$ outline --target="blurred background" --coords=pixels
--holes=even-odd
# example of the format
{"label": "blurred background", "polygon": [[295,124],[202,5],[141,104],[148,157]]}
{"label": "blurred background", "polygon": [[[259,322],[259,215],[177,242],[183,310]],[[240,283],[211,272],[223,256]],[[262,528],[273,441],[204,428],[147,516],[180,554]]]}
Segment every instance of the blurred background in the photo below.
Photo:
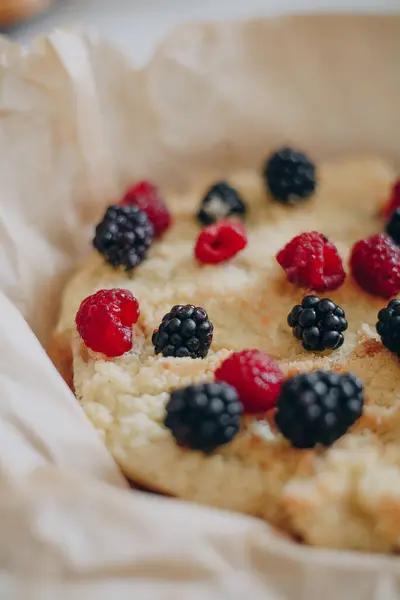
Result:
{"label": "blurred background", "polygon": [[400,0],[0,0],[0,23],[1,33],[9,35],[17,41],[28,44],[40,33],[48,33],[56,27],[65,25],[87,30],[95,31],[116,44],[137,63],[141,63],[147,59],[157,41],[177,24],[185,20],[203,19],[248,18],[293,12],[327,11],[400,12]]}

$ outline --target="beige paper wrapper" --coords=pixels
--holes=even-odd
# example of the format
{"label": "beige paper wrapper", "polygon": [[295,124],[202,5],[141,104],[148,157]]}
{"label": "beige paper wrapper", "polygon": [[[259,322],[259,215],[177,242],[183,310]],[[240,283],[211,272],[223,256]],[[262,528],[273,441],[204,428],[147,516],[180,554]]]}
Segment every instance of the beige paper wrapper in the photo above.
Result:
{"label": "beige paper wrapper", "polygon": [[0,234],[0,326],[2,343],[0,381],[0,568],[0,596],[11,599],[102,598],[181,599],[264,598],[268,600],[338,600],[395,600],[400,598],[400,566],[398,558],[327,551],[301,547],[275,534],[268,526],[253,519],[127,490],[123,478],[29,327],[45,346],[54,321],[60,290],[74,264],[88,249],[92,225],[107,203],[119,196],[127,185],[139,177],[150,176],[165,187],[183,187],[207,174],[225,174],[240,166],[257,166],[268,151],[285,142],[305,149],[318,159],[345,153],[374,153],[400,165],[400,17],[313,16],[241,23],[187,25],[173,34],[160,48],[144,70],[134,70],[117,51],[94,39],[85,39],[63,31],[39,42],[29,55],[5,39],[0,40],[1,89]]}

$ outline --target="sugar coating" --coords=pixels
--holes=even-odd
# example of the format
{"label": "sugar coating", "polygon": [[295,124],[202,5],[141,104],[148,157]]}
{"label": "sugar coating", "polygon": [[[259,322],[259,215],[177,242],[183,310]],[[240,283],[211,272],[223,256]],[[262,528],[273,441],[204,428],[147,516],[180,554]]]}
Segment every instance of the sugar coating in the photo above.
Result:
{"label": "sugar coating", "polygon": [[[137,483],[182,498],[258,516],[311,545],[390,552],[400,547],[400,369],[397,359],[382,346],[374,330],[378,310],[387,303],[362,292],[348,276],[341,289],[325,294],[345,310],[349,326],[342,349],[331,353],[316,354],[304,351],[286,323],[287,313],[307,292],[288,283],[274,256],[291,238],[303,231],[318,230],[336,244],[346,266],[350,249],[354,241],[383,230],[383,223],[379,215],[394,178],[390,168],[378,159],[353,159],[320,166],[318,190],[313,198],[295,207],[283,207],[268,197],[258,173],[239,173],[228,181],[239,190],[247,205],[248,248],[228,263],[208,266],[197,265],[192,252],[200,228],[194,218],[206,187],[185,195],[166,199],[174,218],[173,226],[160,241],[154,243],[147,258],[129,278],[122,270],[113,270],[95,253],[90,255],[66,288],[55,336],[61,355],[72,351],[75,391],[85,411],[125,474]],[[213,380],[215,369],[235,349],[260,348],[278,360],[286,376],[323,368],[354,372],[364,380],[367,403],[362,417],[350,432],[328,449],[297,450],[276,431],[269,421],[245,417],[241,431],[232,442],[207,455],[179,447],[163,424],[165,405],[171,391],[189,384]],[[98,289],[118,287],[130,289],[140,302],[141,315],[135,328],[133,349],[122,357],[110,360],[85,348],[74,329],[74,317],[81,301]],[[150,335],[173,305],[187,303],[205,307],[214,326],[214,340],[206,359],[165,358],[155,355]]]}

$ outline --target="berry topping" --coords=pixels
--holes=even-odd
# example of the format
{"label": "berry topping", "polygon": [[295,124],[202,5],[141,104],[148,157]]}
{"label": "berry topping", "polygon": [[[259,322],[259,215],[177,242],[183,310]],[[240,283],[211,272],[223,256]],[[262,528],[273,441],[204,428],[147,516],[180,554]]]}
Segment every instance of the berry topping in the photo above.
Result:
{"label": "berry topping", "polygon": [[232,216],[244,217],[246,210],[245,204],[239,195],[237,191],[225,182],[221,182],[212,186],[203,198],[200,209],[197,215],[197,219],[203,224],[208,225],[213,223],[220,219]]}
{"label": "berry topping", "polygon": [[361,288],[374,295],[386,298],[393,296],[400,292],[400,249],[387,234],[376,234],[364,240],[359,241],[353,246],[350,259],[350,263],[352,274],[354,278]]}
{"label": "berry topping", "polygon": [[275,418],[275,423],[282,434],[297,448],[311,448],[319,444],[328,446],[345,434],[361,415],[364,403],[363,386],[360,380],[352,374],[345,374],[341,375],[335,372],[318,371],[311,373],[298,375],[284,382],[277,403],[277,412]]}
{"label": "berry topping", "polygon": [[393,186],[390,199],[384,210],[384,216],[386,220],[389,220],[393,212],[398,208],[400,208],[400,178]]}
{"label": "berry topping", "polygon": [[298,339],[302,341],[302,345],[305,350],[312,351],[322,351],[326,349],[332,350],[337,349],[343,345],[344,337],[342,332],[346,330],[348,326],[344,311],[337,305],[328,298],[321,299],[316,296],[305,296],[300,305],[295,305],[289,314],[287,320],[288,324],[293,330],[293,335]]}
{"label": "berry topping", "polygon": [[390,236],[396,244],[400,244],[400,208],[396,208],[392,214],[386,226],[386,231]]}
{"label": "berry topping", "polygon": [[378,314],[378,321],[376,324],[376,329],[381,338],[383,345],[392,352],[400,356],[400,300],[394,299],[389,302],[386,308],[381,309]]}
{"label": "berry topping", "polygon": [[147,181],[141,181],[129,189],[126,193],[122,201],[121,205],[128,205],[133,204],[147,215],[154,228],[154,236],[159,237],[168,229],[171,223],[171,216],[165,203],[157,187]]}
{"label": "berry topping", "polygon": [[199,234],[194,250],[195,256],[200,263],[207,264],[216,264],[231,259],[247,246],[247,238],[244,226],[241,222],[224,219],[214,224],[206,227]]}
{"label": "berry topping", "polygon": [[332,243],[323,235],[317,232],[310,232],[308,233],[303,233],[293,238],[276,256],[278,262],[286,272],[287,277],[290,282],[296,285],[317,291],[335,290],[344,282],[345,274],[341,258],[338,253],[336,246]]}
{"label": "berry topping", "polygon": [[236,390],[231,386],[222,382],[193,385],[173,391],[166,406],[165,426],[170,429],[178,444],[208,453],[213,451],[216,447],[230,442],[239,431],[242,408]]}
{"label": "berry topping", "polygon": [[166,357],[179,357],[204,358],[207,354],[211,344],[213,336],[213,325],[209,320],[206,312],[203,308],[190,305],[176,305],[163,318],[158,330],[154,331],[152,339],[156,354],[162,353]]}
{"label": "berry topping", "polygon": [[137,300],[130,291],[116,288],[112,289],[101,290],[86,298],[81,304],[75,319],[77,330],[87,347],[94,351],[103,353],[108,357],[117,357],[132,349],[132,325],[137,322],[139,315],[139,306]]}
{"label": "berry topping", "polygon": [[124,266],[126,270],[130,270],[137,266],[146,256],[149,247],[153,238],[153,227],[146,214],[133,205],[125,206],[110,206],[107,210],[103,219],[96,227],[95,236],[93,240],[93,245],[104,257],[106,261],[115,267]]}
{"label": "berry topping", "polygon": [[274,407],[278,397],[284,377],[282,372],[277,363],[266,354],[258,350],[251,349],[235,352],[228,357],[219,367],[215,372],[215,379],[224,381],[235,387],[246,412],[251,413],[264,412]]}
{"label": "berry topping", "polygon": [[314,193],[316,186],[316,170],[315,166],[305,154],[293,150],[289,148],[284,148],[269,157],[265,165],[263,174],[268,188],[274,199],[284,204],[296,204],[308,198]]}

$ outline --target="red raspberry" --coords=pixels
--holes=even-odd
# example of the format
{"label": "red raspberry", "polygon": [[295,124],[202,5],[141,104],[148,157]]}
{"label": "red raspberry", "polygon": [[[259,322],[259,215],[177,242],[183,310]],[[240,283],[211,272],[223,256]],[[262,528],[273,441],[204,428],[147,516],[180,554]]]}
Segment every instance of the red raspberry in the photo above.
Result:
{"label": "red raspberry", "polygon": [[194,250],[195,256],[200,263],[207,264],[215,264],[223,262],[233,257],[246,247],[247,243],[247,238],[245,228],[241,222],[227,219],[222,219],[216,223],[208,226],[203,229],[199,235]]}
{"label": "red raspberry", "polygon": [[139,307],[138,302],[131,292],[127,290],[115,288],[113,289],[101,290],[85,299],[81,304],[75,320],[78,332],[87,346],[94,351],[103,353],[108,357],[120,356],[132,348],[132,325],[137,322],[139,315]]}
{"label": "red raspberry", "polygon": [[171,223],[171,216],[165,203],[161,196],[157,187],[147,181],[141,181],[130,188],[126,193],[120,205],[125,205],[134,204],[141,210],[146,213],[154,228],[154,236],[159,237],[168,229]]}
{"label": "red raspberry", "polygon": [[393,241],[390,236],[383,234],[376,234],[364,240],[359,241],[353,246],[350,259],[350,263],[352,274],[357,283],[366,291],[374,295],[386,298],[392,297],[400,292],[400,248]]}
{"label": "red raspberry", "polygon": [[280,392],[280,389],[284,379],[283,373],[277,363],[266,354],[258,350],[252,349],[232,353],[219,367],[215,372],[215,380],[224,381],[235,387],[245,411],[249,413],[255,413],[264,412],[274,407]]}
{"label": "red raspberry", "polygon": [[385,220],[389,220],[393,212],[398,208],[400,208],[400,179],[393,185],[392,189],[391,196],[384,210],[384,216]]}
{"label": "red raspberry", "polygon": [[314,231],[315,232],[303,233],[293,238],[276,256],[278,262],[286,272],[287,277],[290,282],[296,285],[322,292],[323,291],[336,289],[344,282],[345,274],[341,258],[338,253],[336,246],[332,243],[322,234]]}

